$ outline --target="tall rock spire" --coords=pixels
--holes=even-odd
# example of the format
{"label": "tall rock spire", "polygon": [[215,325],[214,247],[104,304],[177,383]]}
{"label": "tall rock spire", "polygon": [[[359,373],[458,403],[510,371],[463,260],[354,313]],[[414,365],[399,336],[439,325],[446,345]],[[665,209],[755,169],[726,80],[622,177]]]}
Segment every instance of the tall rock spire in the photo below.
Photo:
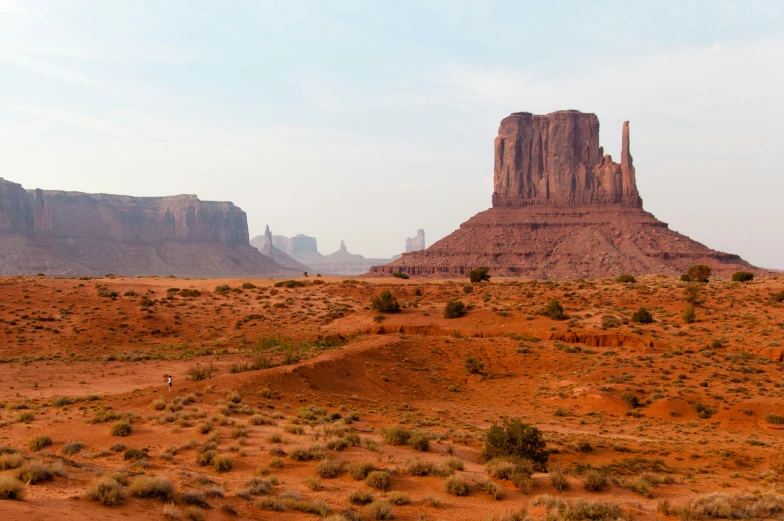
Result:
{"label": "tall rock spire", "polygon": [[621,167],[623,195],[626,197],[635,197],[639,198],[639,194],[637,189],[635,171],[633,164],[633,159],[630,152],[629,120],[623,123],[622,134]]}

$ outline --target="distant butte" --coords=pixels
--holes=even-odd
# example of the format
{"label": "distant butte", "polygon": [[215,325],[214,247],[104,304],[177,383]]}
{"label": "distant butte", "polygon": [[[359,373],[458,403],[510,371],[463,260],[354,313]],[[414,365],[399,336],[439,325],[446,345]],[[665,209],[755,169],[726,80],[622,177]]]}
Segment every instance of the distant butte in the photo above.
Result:
{"label": "distant butte", "polygon": [[643,202],[638,191],[630,146],[629,123],[623,123],[621,161],[617,163],[599,147],[599,120],[595,114],[566,110],[540,116],[525,112],[514,113],[502,120],[495,143],[493,207],[472,217],[457,230],[425,250],[409,252],[390,264],[372,267],[370,275],[386,275],[397,272],[423,277],[461,277],[477,266],[488,266],[492,275],[548,279],[567,279],[614,276],[625,273],[636,275],[651,274],[679,275],[696,263],[712,266],[715,276],[728,277],[738,269],[762,273],[737,255],[715,251],[674,231],[642,208]]}

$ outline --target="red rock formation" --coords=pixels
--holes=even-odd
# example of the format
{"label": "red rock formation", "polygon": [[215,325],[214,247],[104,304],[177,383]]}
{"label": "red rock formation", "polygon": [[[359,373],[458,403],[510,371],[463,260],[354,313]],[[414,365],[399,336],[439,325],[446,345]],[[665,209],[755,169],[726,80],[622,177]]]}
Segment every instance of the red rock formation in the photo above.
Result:
{"label": "red rock formation", "polygon": [[526,113],[515,113],[502,120],[495,143],[494,192],[493,207],[521,207],[538,205],[561,206],[621,204],[625,206],[642,207],[642,202],[637,191],[633,168],[628,148],[628,122],[624,126],[624,151],[621,165],[614,164],[610,155],[604,156],[599,143],[599,122],[596,115],[571,110],[557,112],[543,116]]}
{"label": "red rock formation", "polygon": [[438,277],[464,277],[477,266],[488,266],[494,275],[549,279],[610,277],[625,273],[636,275],[655,273],[677,275],[696,263],[711,265],[717,276],[729,277],[734,271],[745,270],[766,273],[751,266],[737,255],[718,252],[669,229],[667,225],[643,210],[631,155],[628,122],[623,125],[621,163],[616,163],[599,147],[599,123],[596,116],[575,111],[564,111],[542,116],[517,112],[502,120],[495,143],[495,159],[493,208],[480,213],[461,225],[459,229],[424,251],[407,253],[392,263],[371,268],[371,275],[387,275],[399,271],[415,276]]}
{"label": "red rock formation", "polygon": [[258,249],[264,255],[269,257],[282,266],[289,268],[298,272],[309,272],[314,270],[301,263],[283,251],[274,246],[272,232],[267,224],[264,236],[257,236],[250,240],[251,245]]}
{"label": "red rock formation", "polygon": [[249,245],[246,213],[231,203],[200,201],[194,194],[168,197],[140,197],[37,190],[25,191],[20,185],[0,180],[0,275],[41,272],[54,275],[101,275],[108,272],[130,275],[149,274],[195,276],[226,276],[292,274]]}

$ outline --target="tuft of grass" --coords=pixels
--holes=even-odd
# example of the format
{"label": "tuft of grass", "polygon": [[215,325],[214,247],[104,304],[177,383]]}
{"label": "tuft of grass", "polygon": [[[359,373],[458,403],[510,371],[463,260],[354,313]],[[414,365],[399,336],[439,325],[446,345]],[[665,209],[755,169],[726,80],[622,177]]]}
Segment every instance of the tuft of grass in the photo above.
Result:
{"label": "tuft of grass", "polygon": [[13,453],[0,455],[0,470],[4,470],[15,469],[21,466],[25,462],[21,455]]}
{"label": "tuft of grass", "polygon": [[780,425],[784,424],[784,416],[779,415],[771,412],[769,412],[765,414],[765,419],[767,423],[776,425]]}
{"label": "tuft of grass", "polygon": [[[197,506],[203,508],[212,508],[206,497],[205,493],[196,491],[186,491],[181,496],[181,500],[188,505]],[[222,493],[219,488],[220,493]]]}
{"label": "tuft of grass", "polygon": [[255,502],[255,506],[261,510],[279,512],[284,510],[283,502],[275,498],[271,497],[261,497]]}
{"label": "tuft of grass", "polygon": [[39,451],[44,448],[52,445],[52,438],[48,435],[41,434],[32,438],[28,443],[30,450],[35,451]]}
{"label": "tuft of grass", "polygon": [[357,462],[351,463],[348,467],[348,471],[354,480],[360,481],[365,479],[369,473],[375,470],[373,463],[366,461],[364,462]]}
{"label": "tuft of grass", "polygon": [[584,483],[583,485],[586,490],[594,492],[598,492],[602,490],[608,486],[608,481],[606,477],[600,472],[596,470],[588,470],[583,476]]}
{"label": "tuft of grass", "polygon": [[77,453],[81,451],[84,446],[84,444],[78,441],[69,441],[61,448],[61,452],[66,455],[72,455]]}
{"label": "tuft of grass", "polygon": [[398,506],[402,506],[410,504],[410,498],[406,493],[398,491],[391,491],[388,496],[388,501],[392,504]]}
{"label": "tuft of grass", "polygon": [[566,477],[566,473],[562,470],[558,469],[559,470],[553,470],[549,473],[549,477],[551,485],[559,492],[563,492],[569,488],[569,484]]}

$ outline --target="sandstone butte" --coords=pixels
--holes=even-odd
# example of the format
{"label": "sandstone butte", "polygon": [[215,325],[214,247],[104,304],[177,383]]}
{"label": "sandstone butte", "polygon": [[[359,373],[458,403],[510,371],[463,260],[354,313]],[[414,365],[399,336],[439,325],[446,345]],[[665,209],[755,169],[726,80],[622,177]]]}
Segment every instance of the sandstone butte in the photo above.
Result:
{"label": "sandstone butte", "polygon": [[399,259],[387,265],[371,267],[371,274],[384,275],[399,272],[422,277],[463,277],[474,267],[487,266],[493,275],[547,279],[567,279],[652,274],[679,275],[695,264],[708,264],[717,277],[729,277],[734,271],[745,270],[760,274],[766,273],[752,266],[737,255],[715,251],[673,230],[645,210],[638,190],[631,153],[628,121],[623,124],[621,157],[619,164],[599,146],[599,120],[595,114],[567,110],[541,115],[524,112],[514,113],[502,120],[495,142],[494,185],[491,208],[472,217],[457,230],[425,250],[406,253]]}
{"label": "sandstone butte", "polygon": [[256,275],[261,276],[285,276],[297,273],[280,265],[250,245],[246,213],[230,202],[201,201],[194,195],[181,195],[168,197],[142,197],[57,191],[25,190],[21,185],[0,178],[0,275],[33,274],[41,273],[56,276],[102,275],[108,273],[127,275],[228,276]]}

